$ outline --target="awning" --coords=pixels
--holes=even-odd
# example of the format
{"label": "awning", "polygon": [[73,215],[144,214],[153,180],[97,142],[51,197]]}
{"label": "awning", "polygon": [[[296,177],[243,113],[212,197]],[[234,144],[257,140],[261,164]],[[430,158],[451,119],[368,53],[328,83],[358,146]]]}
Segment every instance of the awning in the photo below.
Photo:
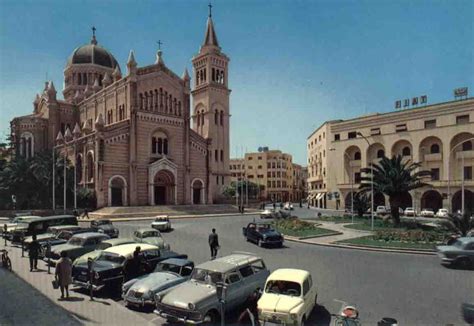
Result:
{"label": "awning", "polygon": [[309,194],[307,198],[307,200],[310,200],[314,198],[315,194]]}
{"label": "awning", "polygon": [[316,200],[320,200],[325,194],[326,193],[318,193],[317,197],[316,195]]}

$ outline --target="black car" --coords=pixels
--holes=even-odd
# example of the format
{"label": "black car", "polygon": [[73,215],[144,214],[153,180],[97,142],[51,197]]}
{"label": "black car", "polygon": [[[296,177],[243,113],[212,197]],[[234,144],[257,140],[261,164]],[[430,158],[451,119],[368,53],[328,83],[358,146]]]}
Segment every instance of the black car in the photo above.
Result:
{"label": "black car", "polygon": [[243,228],[243,234],[246,238],[247,241],[253,242],[257,244],[261,247],[265,245],[275,245],[281,247],[283,244],[284,240],[283,236],[279,232],[274,229],[270,223],[249,223],[247,226]]}
{"label": "black car", "polygon": [[91,221],[90,227],[96,232],[104,233],[105,234],[112,238],[117,238],[119,235],[119,230],[115,227],[113,225],[111,221],[107,219],[101,219],[99,220],[95,220]]}
{"label": "black car", "polygon": [[[180,254],[151,245],[140,243],[141,244],[134,243],[132,244],[127,244],[111,247],[103,251],[96,260],[93,261],[90,275],[87,262],[76,264],[73,265],[72,275],[73,279],[73,284],[83,288],[89,289],[89,281],[92,277],[92,286],[94,291],[98,291],[106,287],[110,290],[117,292],[121,290],[122,284],[132,278],[151,273],[159,262],[171,258],[178,258],[187,259],[187,255]],[[125,271],[128,265],[131,261],[135,250],[138,245],[141,249],[140,253],[142,265],[140,267],[137,275],[129,276]]]}

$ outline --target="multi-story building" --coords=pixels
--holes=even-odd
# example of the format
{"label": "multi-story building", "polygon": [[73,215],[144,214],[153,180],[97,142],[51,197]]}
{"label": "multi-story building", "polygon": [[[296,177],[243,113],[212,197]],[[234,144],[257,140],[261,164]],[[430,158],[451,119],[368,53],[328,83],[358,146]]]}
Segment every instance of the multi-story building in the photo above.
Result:
{"label": "multi-story building", "polygon": [[[292,161],[292,155],[283,153],[279,150],[265,150],[260,152],[246,153],[243,158],[235,159],[230,159],[230,165],[231,181],[244,180],[248,180],[258,185],[263,189],[260,194],[261,199],[280,201],[296,201],[302,198],[303,193],[301,179],[303,167],[296,165],[299,173],[295,174],[295,165]],[[295,189],[298,184],[299,186],[296,192]]]}
{"label": "multi-story building", "polygon": [[181,78],[166,66],[160,48],[155,60],[139,67],[131,50],[129,57],[126,74],[122,75],[119,64],[111,52],[98,44],[94,28],[91,42],[75,49],[67,61],[64,71],[63,99],[59,99],[53,82],[47,82],[41,95],[35,97],[32,114],[15,118],[11,122],[12,137],[17,154],[30,158],[38,151],[51,150],[60,142],[62,153],[66,153],[77,170],[77,185],[95,190],[98,206],[200,204],[216,202],[229,181],[229,128],[230,122],[228,76],[229,59],[221,50],[209,12],[204,40],[193,60],[193,86],[186,68]]}
{"label": "multi-story building", "polygon": [[[456,211],[461,209],[463,199],[461,188],[465,188],[464,197],[465,209],[472,211],[474,204],[474,183],[473,176],[474,154],[473,148],[474,140],[474,98],[469,98],[464,100],[460,100],[391,112],[370,115],[347,120],[326,121],[307,138],[308,168],[308,200],[311,205],[322,208],[349,208],[351,200],[351,191],[357,191],[360,184],[361,170],[371,162],[377,163],[384,156],[402,155],[404,159],[421,163],[421,169],[432,171],[432,179],[428,180],[429,186],[408,192],[404,196],[402,207],[411,206],[418,210],[429,208],[436,210],[443,207]],[[374,206],[382,205],[389,206],[388,198],[377,192],[374,196]]]}
{"label": "multi-story building", "polygon": [[292,200],[296,202],[299,202],[306,198],[306,192],[307,194],[306,187],[307,171],[306,167],[302,167],[301,165],[294,163],[293,164],[293,171],[292,194]]}

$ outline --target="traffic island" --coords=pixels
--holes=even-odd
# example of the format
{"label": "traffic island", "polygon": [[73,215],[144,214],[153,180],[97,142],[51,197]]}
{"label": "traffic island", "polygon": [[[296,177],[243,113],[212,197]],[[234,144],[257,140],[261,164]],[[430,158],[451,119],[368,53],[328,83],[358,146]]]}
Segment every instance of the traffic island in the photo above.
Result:
{"label": "traffic island", "polygon": [[335,243],[338,244],[361,247],[374,248],[390,249],[395,250],[420,251],[431,252],[435,252],[435,247],[441,243],[437,242],[410,241],[394,240],[386,240],[382,239],[376,235],[372,236],[367,236],[356,238],[344,240]]}
{"label": "traffic island", "polygon": [[273,222],[274,228],[281,233],[286,237],[290,237],[298,240],[329,236],[338,235],[343,233],[336,231],[319,227],[318,224],[308,222],[297,219],[285,219],[283,220],[278,220]]}

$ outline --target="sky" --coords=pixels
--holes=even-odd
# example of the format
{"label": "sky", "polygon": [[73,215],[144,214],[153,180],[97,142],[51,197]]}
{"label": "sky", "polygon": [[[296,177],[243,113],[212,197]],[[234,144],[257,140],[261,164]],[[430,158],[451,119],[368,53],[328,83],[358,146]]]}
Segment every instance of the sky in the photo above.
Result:
{"label": "sky", "polygon": [[[395,100],[427,95],[429,104],[453,100],[453,88],[468,86],[472,96],[474,89],[474,0],[431,1],[345,0],[304,1],[286,0],[233,1],[213,0],[213,19],[222,51],[230,57],[229,86],[232,90],[230,103],[231,123],[231,157],[241,156],[243,151],[255,151],[262,145],[290,153],[296,163],[306,164],[306,138],[326,120],[349,118],[372,113],[393,111]],[[59,93],[62,89],[64,64],[75,48],[90,41],[92,25],[96,27],[97,41],[115,56],[124,72],[129,51],[133,48],[139,67],[154,63],[158,39],[163,42],[163,55],[166,65],[180,76],[186,67],[191,71],[191,59],[198,51],[204,37],[208,8],[207,0],[93,0],[47,0],[0,0],[0,138],[9,133],[9,122],[13,117],[32,113],[32,104],[35,94],[42,91],[46,79],[53,80]]]}

